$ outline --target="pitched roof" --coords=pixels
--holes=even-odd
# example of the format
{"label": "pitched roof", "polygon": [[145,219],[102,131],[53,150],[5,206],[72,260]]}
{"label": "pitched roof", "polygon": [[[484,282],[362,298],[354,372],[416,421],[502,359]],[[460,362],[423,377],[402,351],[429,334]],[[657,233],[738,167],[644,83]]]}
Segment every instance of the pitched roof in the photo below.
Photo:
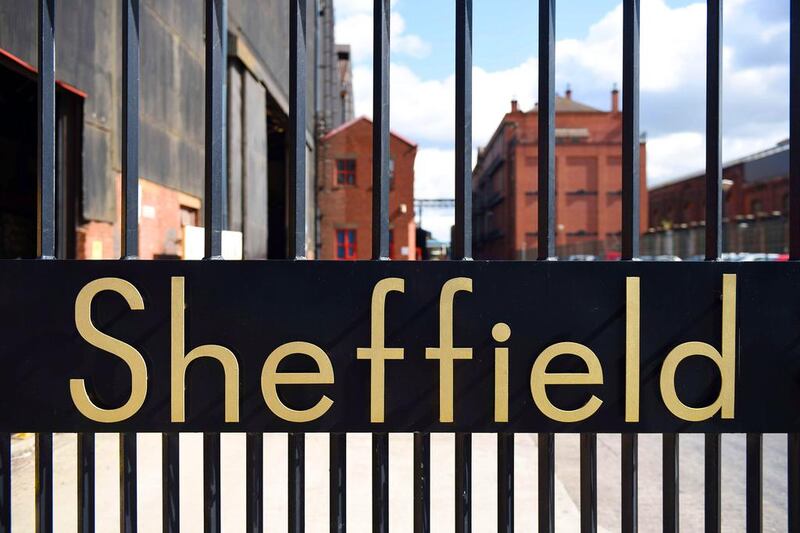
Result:
{"label": "pitched roof", "polygon": [[[570,112],[574,113],[591,112],[603,112],[598,109],[569,98],[561,97],[563,96],[555,95],[555,104],[556,112]],[[534,107],[534,111],[538,111],[538,102]]]}
{"label": "pitched roof", "polygon": [[[326,133],[322,138],[322,140],[327,140],[347,129],[362,121],[367,122],[372,128],[373,122],[369,117],[364,116],[360,116],[342,124]],[[393,131],[389,131],[391,135],[399,140],[412,147],[416,148],[418,145],[410,140],[400,135]]]}

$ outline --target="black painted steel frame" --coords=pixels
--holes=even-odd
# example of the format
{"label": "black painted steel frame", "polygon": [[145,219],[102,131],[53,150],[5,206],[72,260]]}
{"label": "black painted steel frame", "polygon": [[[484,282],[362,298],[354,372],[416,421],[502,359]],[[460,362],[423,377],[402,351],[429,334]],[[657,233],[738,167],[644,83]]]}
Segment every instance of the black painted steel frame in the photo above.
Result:
{"label": "black painted steel frame", "polygon": [[[205,258],[221,259],[225,173],[224,91],[227,33],[227,0],[205,0],[206,42]],[[38,0],[37,165],[37,256],[43,260],[56,258],[55,110],[55,0]],[[640,0],[623,0],[623,116],[622,259],[638,258],[640,225],[639,38]],[[139,43],[139,0],[122,0],[122,260],[138,257]],[[555,0],[539,0],[538,260],[551,260],[555,254]],[[472,38],[472,0],[456,0],[455,186],[456,210],[453,259],[471,260]],[[306,258],[306,0],[290,0],[290,119],[289,134],[290,258]],[[374,0],[373,260],[386,260],[389,255],[389,0]],[[706,199],[706,260],[717,261],[721,252],[722,189],[721,182],[721,74],[722,0],[707,0]],[[35,457],[36,532],[53,530],[53,434],[36,434]],[[179,437],[175,432],[162,435],[163,531],[179,532]],[[663,531],[679,531],[679,434],[662,435],[663,495]],[[78,434],[78,526],[80,532],[94,532],[94,433]],[[254,432],[246,437],[248,531],[259,533],[263,530],[263,436]],[[430,434],[414,433],[414,531],[430,531]],[[597,434],[581,434],[581,532],[597,530]],[[498,434],[498,531],[514,531],[514,434]],[[330,527],[337,532],[346,531],[346,434],[330,435]],[[388,531],[389,485],[389,438],[387,433],[373,434],[373,531]],[[304,531],[305,436],[300,432],[289,434],[289,530],[294,533]],[[539,433],[539,531],[554,532],[555,439],[553,433]],[[721,435],[707,433],[705,467],[705,530],[716,533],[721,528]],[[220,433],[205,433],[204,438],[205,531],[220,531]],[[121,531],[136,532],[136,433],[120,435]],[[471,434],[456,434],[456,531],[471,531]],[[637,531],[637,434],[622,434],[622,531]],[[762,434],[747,434],[747,531],[762,530]],[[800,6],[791,2],[790,123],[791,138],[800,138],[800,39]],[[788,524],[790,532],[800,532],[800,433],[788,435]],[[0,532],[11,531],[11,434],[0,434]],[[800,144],[790,147],[790,220],[800,221]],[[790,225],[790,259],[800,261],[800,230],[796,222]]]}

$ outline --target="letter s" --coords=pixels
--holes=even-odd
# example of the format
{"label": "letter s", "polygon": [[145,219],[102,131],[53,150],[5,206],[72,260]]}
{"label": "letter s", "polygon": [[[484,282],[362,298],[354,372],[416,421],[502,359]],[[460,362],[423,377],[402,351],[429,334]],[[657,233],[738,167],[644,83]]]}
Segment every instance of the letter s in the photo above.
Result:
{"label": "letter s", "polygon": [[144,310],[143,298],[134,285],[123,279],[108,277],[92,281],[83,287],[76,298],[75,307],[75,325],[82,338],[95,347],[117,356],[127,364],[131,373],[131,395],[123,406],[112,409],[104,409],[96,406],[88,396],[83,379],[70,379],[70,391],[73,402],[80,412],[89,419],[103,423],[111,423],[123,421],[137,412],[144,403],[147,391],[147,367],[141,353],[131,346],[120,340],[99,331],[91,321],[91,307],[93,299],[98,293],[108,290],[113,291],[123,296],[132,310]]}

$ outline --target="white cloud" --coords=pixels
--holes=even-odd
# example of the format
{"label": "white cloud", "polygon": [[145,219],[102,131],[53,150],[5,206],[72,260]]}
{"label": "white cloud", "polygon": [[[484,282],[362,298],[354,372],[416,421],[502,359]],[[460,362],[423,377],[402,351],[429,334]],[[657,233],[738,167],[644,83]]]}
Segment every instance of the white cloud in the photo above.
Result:
{"label": "white cloud", "polygon": [[[663,0],[641,0],[641,128],[648,133],[648,180],[651,186],[704,168],[705,89],[705,1],[674,9]],[[729,160],[767,147],[788,136],[788,4],[776,7],[774,0],[728,0],[725,7],[723,61],[723,158]],[[428,52],[424,40],[417,44],[396,9],[392,19],[400,37],[393,35],[393,52],[391,68],[391,128],[419,143],[420,147],[416,169],[416,192],[419,197],[439,197],[452,194],[455,81],[452,73],[425,80],[414,71],[413,57]],[[602,109],[609,108],[611,86],[622,82],[622,10],[620,4],[592,26],[583,39],[559,39],[556,48],[556,83],[559,91],[571,83],[575,98]],[[476,66],[473,71],[473,138],[475,146],[486,144],[515,97],[526,110],[533,106],[537,97],[537,59],[532,56],[514,68],[493,71]],[[337,12],[347,14],[337,26],[337,37],[352,44],[357,64],[354,73],[356,113],[370,115],[372,107],[371,67],[366,61],[371,55],[371,8],[369,0],[338,0]]]}
{"label": "white cloud", "polygon": [[420,148],[417,153],[415,164],[415,177],[414,198],[452,198],[454,195],[455,149],[425,148]]}
{"label": "white cloud", "polygon": [[[393,62],[390,66],[390,107],[392,128],[420,143],[438,146],[453,142],[455,109],[455,76],[451,75],[441,80],[422,80],[410,67]],[[537,61],[532,58],[521,65],[507,70],[489,72],[478,67],[473,68],[473,139],[475,147],[487,143],[504,114],[510,110],[510,101],[516,98],[525,109],[534,106],[537,80]],[[354,89],[356,114],[372,115],[372,69],[366,65],[354,68]]]}
{"label": "white cloud", "polygon": [[[372,43],[373,37],[372,6],[370,0],[346,0],[342,4],[336,3],[336,9],[335,38],[337,43],[346,43],[351,45],[353,60],[357,65],[371,60],[373,48]],[[390,52],[415,58],[423,58],[430,54],[431,50],[430,44],[417,35],[406,32],[406,23],[401,14],[393,10],[390,14]],[[397,2],[392,1],[392,6]]]}
{"label": "white cloud", "polygon": [[[373,0],[336,0],[335,5],[335,13],[337,17],[341,16],[346,17],[355,14],[364,13],[371,14],[373,10]],[[398,0],[391,0],[390,4],[393,8]]]}

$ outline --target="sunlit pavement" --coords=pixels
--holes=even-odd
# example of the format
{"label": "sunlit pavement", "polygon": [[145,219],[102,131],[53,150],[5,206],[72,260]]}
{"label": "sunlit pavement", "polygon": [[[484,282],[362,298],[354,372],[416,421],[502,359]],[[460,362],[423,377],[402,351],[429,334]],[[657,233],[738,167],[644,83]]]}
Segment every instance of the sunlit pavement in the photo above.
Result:
{"label": "sunlit pavement", "polygon": [[[371,437],[367,434],[349,434],[348,439],[348,530],[354,533],[371,532]],[[489,434],[473,435],[473,531],[487,532],[496,531],[496,436]],[[139,532],[159,531],[161,526],[161,435],[139,434],[138,484]],[[96,509],[99,532],[117,532],[119,519],[119,478],[118,439],[116,434],[100,434],[96,440]],[[412,436],[404,433],[390,436],[390,531],[409,532],[413,531],[412,471]],[[577,435],[557,435],[556,530],[570,532],[579,530],[579,439]],[[241,433],[222,436],[223,531],[244,532],[245,437]],[[323,434],[309,434],[306,438],[306,531],[328,532],[328,437]],[[432,532],[452,532],[455,509],[453,478],[453,436],[445,434],[431,436]],[[786,531],[786,439],[784,435],[764,435],[764,531]],[[287,531],[286,499],[287,470],[285,434],[264,436],[265,531]],[[690,531],[703,529],[703,435],[681,436],[681,530]],[[723,531],[743,531],[744,525],[745,436],[741,435],[723,436]],[[640,438],[639,521],[641,531],[661,531],[661,437],[643,434]],[[76,532],[76,440],[74,434],[59,434],[54,437],[55,471],[55,518],[57,531]],[[598,519],[600,531],[618,531],[620,502],[619,435],[599,435],[598,440]],[[202,531],[202,436],[198,434],[181,435],[181,529],[189,532]],[[515,531],[536,531],[537,509],[536,436],[525,434],[516,436]],[[33,531],[33,436],[13,440],[12,509],[15,533]]]}

